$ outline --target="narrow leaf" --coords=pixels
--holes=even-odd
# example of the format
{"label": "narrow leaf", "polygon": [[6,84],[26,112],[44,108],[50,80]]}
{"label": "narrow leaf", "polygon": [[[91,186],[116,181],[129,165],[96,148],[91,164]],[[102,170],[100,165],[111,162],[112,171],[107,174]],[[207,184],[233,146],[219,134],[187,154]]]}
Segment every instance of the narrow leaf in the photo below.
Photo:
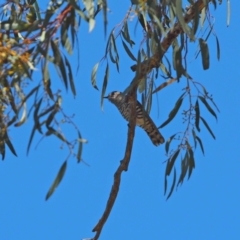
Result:
{"label": "narrow leaf", "polygon": [[122,39],[122,43],[125,50],[128,55],[133,61],[137,61],[137,60],[128,47],[124,41]]}
{"label": "narrow leaf", "polygon": [[190,147],[189,151],[188,166],[188,171],[189,169],[188,174],[188,179],[189,179],[192,173],[192,171],[195,167],[194,154],[192,148]]}
{"label": "narrow leaf", "polygon": [[182,27],[182,28],[187,35],[193,39],[193,37],[191,37],[191,31],[189,26],[185,22],[184,18],[182,14],[183,13],[182,6],[182,0],[178,0],[177,2],[176,0],[176,14],[180,23]]}
{"label": "narrow leaf", "polygon": [[62,180],[64,175],[66,171],[67,165],[67,161],[65,161],[62,165],[55,179],[48,192],[46,196],[45,200],[48,200],[58,186],[61,181]]}
{"label": "narrow leaf", "polygon": [[217,59],[220,60],[220,46],[219,41],[217,36],[214,37],[216,37],[217,51]]}
{"label": "narrow leaf", "polygon": [[217,121],[217,116],[213,109],[212,109],[204,97],[200,96],[199,97],[199,98],[206,107],[208,110],[216,119]]}
{"label": "narrow leaf", "polygon": [[5,132],[4,140],[7,145],[11,151],[16,157],[17,155],[13,145],[12,144],[8,136],[7,132]]}
{"label": "narrow leaf", "polygon": [[165,147],[166,154],[168,154],[169,149],[170,145],[170,144],[176,135],[177,134],[173,134],[166,142]]}
{"label": "narrow leaf", "polygon": [[207,129],[214,139],[215,139],[215,136],[212,131],[203,117],[200,117],[203,123]]}
{"label": "narrow leaf", "polygon": [[173,181],[170,191],[166,199],[166,200],[169,199],[170,195],[171,196],[175,186],[176,180],[176,168],[174,168],[174,172]]}
{"label": "narrow leaf", "polygon": [[99,90],[96,84],[96,76],[99,65],[99,62],[95,64],[92,70],[91,77],[91,82],[93,87],[97,90]]}
{"label": "narrow leaf", "polygon": [[200,116],[200,110],[198,101],[197,99],[195,106],[195,123],[196,129],[200,132],[199,122]]}
{"label": "narrow leaf", "polygon": [[188,151],[186,151],[184,158],[181,163],[181,174],[179,178],[177,186],[180,184],[182,184],[186,175],[188,168],[188,160],[189,156],[188,155]]}
{"label": "narrow leaf", "polygon": [[72,72],[71,66],[67,58],[65,57],[67,56],[64,56],[65,60],[65,63],[68,70],[68,77],[70,84],[71,90],[74,96],[76,96],[76,91],[73,77]]}
{"label": "narrow leaf", "polygon": [[202,151],[202,152],[204,156],[204,150],[203,145],[201,140],[197,135],[195,138],[198,142]]}
{"label": "narrow leaf", "polygon": [[166,175],[169,176],[171,172],[175,162],[179,154],[180,150],[179,148],[172,156],[168,162],[166,168]]}
{"label": "narrow leaf", "polygon": [[103,84],[101,98],[101,108],[103,108],[103,103],[104,97],[106,90],[108,82],[109,72],[109,66],[107,62],[106,71],[105,69],[105,74]]}
{"label": "narrow leaf", "polygon": [[168,119],[157,128],[161,128],[168,124],[175,116],[177,113],[179,109],[180,108],[184,98],[182,97],[186,94],[184,92],[179,98],[175,104],[174,108],[172,110],[169,114]]}
{"label": "narrow leaf", "polygon": [[166,194],[167,188],[167,175],[165,173],[164,182],[164,196]]}
{"label": "narrow leaf", "polygon": [[78,140],[79,144],[78,149],[77,158],[78,162],[77,160],[78,164],[81,160],[82,151],[83,147],[83,142],[79,140],[82,139],[80,132],[78,130],[78,136],[79,142]]}
{"label": "narrow leaf", "polygon": [[202,59],[202,61],[203,69],[206,70],[208,69],[210,64],[209,61],[209,51],[208,47],[207,42],[206,42],[202,39],[200,38],[199,40],[200,48]]}

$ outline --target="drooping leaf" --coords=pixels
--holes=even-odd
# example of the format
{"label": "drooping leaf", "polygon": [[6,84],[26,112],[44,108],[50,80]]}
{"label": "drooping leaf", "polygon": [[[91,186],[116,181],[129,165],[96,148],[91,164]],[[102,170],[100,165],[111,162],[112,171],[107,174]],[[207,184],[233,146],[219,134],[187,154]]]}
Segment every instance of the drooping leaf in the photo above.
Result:
{"label": "drooping leaf", "polygon": [[133,61],[137,61],[137,60],[128,47],[126,43],[122,40],[122,43],[125,50],[128,55]]}
{"label": "drooping leaf", "polygon": [[197,145],[196,137],[196,133],[195,132],[193,127],[192,132],[194,144],[194,148],[196,149]]}
{"label": "drooping leaf", "polygon": [[192,149],[191,147],[187,150],[189,151],[188,166],[188,171],[189,169],[188,174],[188,179],[189,179],[192,173],[192,171],[195,167],[194,154]]}
{"label": "drooping leaf", "polygon": [[207,123],[203,117],[200,117],[200,118],[207,129],[213,138],[215,139],[215,136]]}
{"label": "drooping leaf", "polygon": [[178,0],[177,2],[176,0],[176,14],[183,30],[190,38],[192,40],[194,39],[191,33],[191,30],[187,23],[185,21],[182,12],[183,14],[182,7],[182,0]]}
{"label": "drooping leaf", "polygon": [[42,134],[41,126],[39,122],[39,119],[38,114],[43,98],[41,98],[35,107],[35,110],[33,115],[34,119],[35,127],[39,132],[40,133]]}
{"label": "drooping leaf", "polygon": [[227,28],[230,24],[230,19],[231,11],[230,0],[228,0],[227,3]]}
{"label": "drooping leaf", "polygon": [[164,195],[166,195],[167,187],[167,175],[165,173],[164,180]]}
{"label": "drooping leaf", "polygon": [[182,64],[182,53],[181,55],[182,49],[180,47],[176,46],[174,47],[173,56],[173,63],[174,69],[176,70],[177,76],[178,81],[181,77],[184,71]]}
{"label": "drooping leaf", "polygon": [[91,82],[93,87],[97,90],[99,90],[96,84],[96,79],[97,71],[99,66],[99,62],[95,64],[92,70],[91,77]]}
{"label": "drooping leaf", "polygon": [[12,144],[8,136],[7,132],[5,132],[4,140],[7,145],[11,151],[16,157],[17,155],[13,145]]}
{"label": "drooping leaf", "polygon": [[46,196],[45,200],[48,200],[50,197],[54,192],[60,183],[63,178],[64,175],[66,171],[67,165],[67,161],[65,161],[62,165],[58,172],[58,173],[48,192]]}
{"label": "drooping leaf", "polygon": [[53,51],[54,57],[54,63],[58,66],[61,73],[61,76],[65,85],[66,91],[68,88],[68,84],[66,71],[64,63],[59,49],[56,43],[52,40],[51,41],[51,46]]}
{"label": "drooping leaf", "polygon": [[128,29],[128,22],[127,20],[124,24],[124,27],[122,32],[121,32],[123,37],[125,41],[129,43],[132,48],[132,45],[136,44],[131,40]]}
{"label": "drooping leaf", "polygon": [[170,79],[165,82],[164,82],[157,87],[152,93],[153,94],[159,91],[169,85],[173,83],[178,79],[176,78],[172,78]]}
{"label": "drooping leaf", "polygon": [[27,108],[26,103],[24,103],[23,108],[23,112],[20,120],[16,123],[13,125],[16,127],[20,126],[26,122],[27,118]]}
{"label": "drooping leaf", "polygon": [[204,150],[203,145],[201,140],[197,135],[195,138],[198,142],[202,151],[202,152],[204,156]]}
{"label": "drooping leaf", "polygon": [[106,38],[107,30],[107,26],[108,22],[107,17],[107,0],[98,0],[98,4],[100,5],[100,9],[104,10],[103,11],[103,15],[104,29],[104,34]]}
{"label": "drooping leaf", "polygon": [[186,94],[184,92],[179,98],[175,104],[174,108],[173,108],[169,114],[168,119],[157,128],[161,128],[168,124],[175,116],[177,113],[179,109],[180,108],[184,98],[182,97]]}
{"label": "drooping leaf", "polygon": [[168,161],[166,168],[166,173],[164,173],[168,176],[169,176],[171,172],[175,162],[179,154],[180,150],[179,148],[172,156]]}
{"label": "drooping leaf", "polygon": [[66,140],[66,139],[61,133],[57,131],[52,127],[48,127],[48,132],[47,130],[46,136],[53,134],[62,141],[68,144],[70,143]]}
{"label": "drooping leaf", "polygon": [[189,159],[188,151],[186,151],[184,158],[181,163],[181,172],[178,182],[177,186],[180,184],[182,184],[186,175],[188,168],[188,157]]}
{"label": "drooping leaf", "polygon": [[101,96],[101,108],[103,108],[103,102],[107,86],[108,82],[109,74],[109,66],[107,62],[106,71],[105,69],[105,74],[103,84]]}
{"label": "drooping leaf", "polygon": [[0,153],[2,156],[2,160],[4,160],[5,156],[5,145],[4,141],[0,141]]}
{"label": "drooping leaf", "polygon": [[202,61],[203,69],[206,70],[208,69],[210,64],[209,60],[210,56],[209,55],[209,51],[208,47],[207,42],[206,42],[201,38],[199,38],[200,50],[201,51]]}
{"label": "drooping leaf", "polygon": [[195,106],[195,123],[196,129],[200,132],[199,122],[200,118],[200,110],[198,101],[197,99]]}
{"label": "drooping leaf", "polygon": [[68,77],[70,84],[71,90],[74,96],[76,96],[76,91],[73,77],[72,72],[71,66],[67,58],[66,57],[67,56],[64,56],[65,58],[65,63],[68,70]]}
{"label": "drooping leaf", "polygon": [[194,9],[195,15],[193,21],[193,35],[195,35],[197,31],[199,24],[199,8],[197,4],[194,5]]}
{"label": "drooping leaf", "polygon": [[28,155],[32,141],[36,130],[36,126],[34,125],[32,130],[30,136],[28,143],[27,150],[27,155]]}
{"label": "drooping leaf", "polygon": [[200,96],[199,97],[199,98],[208,110],[216,119],[217,121],[217,116],[213,109],[211,107],[208,103],[204,97]]}
{"label": "drooping leaf", "polygon": [[82,152],[83,146],[83,142],[81,140],[82,138],[80,133],[78,129],[78,143],[79,141],[78,149],[77,158],[77,162],[80,163],[81,159]]}
{"label": "drooping leaf", "polygon": [[217,51],[217,59],[220,60],[220,46],[219,41],[217,36],[214,37],[216,37]]}
{"label": "drooping leaf", "polygon": [[167,155],[169,150],[170,144],[176,135],[177,134],[173,134],[166,142],[165,145],[165,149]]}
{"label": "drooping leaf", "polygon": [[166,200],[169,199],[170,195],[171,196],[175,186],[176,180],[176,168],[174,168],[174,173],[172,185],[169,193],[166,199]]}

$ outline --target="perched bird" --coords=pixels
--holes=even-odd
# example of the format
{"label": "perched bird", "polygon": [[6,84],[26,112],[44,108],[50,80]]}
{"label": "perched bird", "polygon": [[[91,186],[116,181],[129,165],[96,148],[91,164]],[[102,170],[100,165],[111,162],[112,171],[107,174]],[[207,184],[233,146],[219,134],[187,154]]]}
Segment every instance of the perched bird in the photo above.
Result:
{"label": "perched bird", "polygon": [[[136,125],[137,125],[144,129],[150,138],[153,144],[157,146],[160,144],[164,143],[164,138],[161,134],[156,126],[153,121],[148,114],[144,109],[140,102],[136,101]],[[117,107],[124,118],[128,121],[130,121],[131,115],[131,107],[132,101],[129,101],[129,96],[124,94],[121,92],[117,91],[113,91],[107,96],[103,98],[106,98],[111,102]]]}

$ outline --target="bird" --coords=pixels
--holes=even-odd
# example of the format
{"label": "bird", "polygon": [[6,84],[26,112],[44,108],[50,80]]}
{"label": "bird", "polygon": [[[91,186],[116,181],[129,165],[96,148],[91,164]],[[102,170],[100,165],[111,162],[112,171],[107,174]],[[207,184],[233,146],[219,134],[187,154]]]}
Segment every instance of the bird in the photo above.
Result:
{"label": "bird", "polygon": [[[157,146],[164,143],[165,142],[164,138],[160,132],[159,131],[155,124],[148,114],[144,109],[142,105],[139,101],[136,101],[136,125],[144,129],[148,135],[154,145]],[[130,99],[129,95],[123,93],[118,91],[114,91],[110,93],[108,94],[110,95],[103,97],[107,99],[117,107],[123,117],[128,121],[130,121],[131,116],[131,112],[132,106],[131,107],[132,102]]]}

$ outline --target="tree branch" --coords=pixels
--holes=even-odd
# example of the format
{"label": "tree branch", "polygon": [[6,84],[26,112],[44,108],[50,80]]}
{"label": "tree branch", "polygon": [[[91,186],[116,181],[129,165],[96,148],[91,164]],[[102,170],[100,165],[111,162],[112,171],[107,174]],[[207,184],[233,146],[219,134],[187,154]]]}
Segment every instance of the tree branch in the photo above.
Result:
{"label": "tree branch", "polygon": [[118,194],[121,181],[121,177],[123,172],[128,170],[128,166],[130,162],[133,144],[134,137],[135,133],[136,117],[136,88],[130,92],[128,96],[131,103],[131,118],[129,122],[127,141],[125,153],[123,160],[120,161],[120,164],[114,175],[114,179],[113,184],[107,203],[105,210],[102,216],[97,224],[93,229],[92,231],[96,233],[93,239],[93,240],[97,240],[99,237],[106,221],[107,221],[113,207]]}
{"label": "tree branch", "polygon": [[[141,80],[143,78],[154,68],[160,67],[159,66],[159,64],[162,58],[175,39],[183,32],[183,28],[179,22],[177,22],[172,29],[168,32],[166,37],[162,40],[161,45],[162,52],[160,54],[158,51],[150,58],[142,62],[138,68],[136,64],[132,66],[131,67],[132,71],[137,71],[135,70],[139,69],[139,74],[138,72],[139,77],[136,81],[131,83],[135,85],[133,86],[137,86]],[[190,21],[194,19],[197,7],[198,9],[199,14],[205,6],[204,1],[202,0],[198,0],[195,4],[191,5],[188,10],[184,17],[184,20],[186,24],[190,22]]]}

